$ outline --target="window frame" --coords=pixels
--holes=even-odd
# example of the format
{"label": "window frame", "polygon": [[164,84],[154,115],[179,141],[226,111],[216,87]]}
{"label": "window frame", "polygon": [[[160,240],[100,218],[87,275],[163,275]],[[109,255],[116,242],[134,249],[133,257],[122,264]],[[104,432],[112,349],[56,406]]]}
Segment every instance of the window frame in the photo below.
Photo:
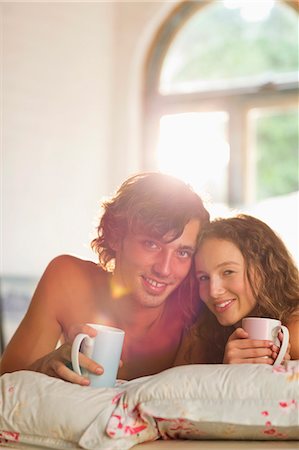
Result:
{"label": "window frame", "polygon": [[[254,193],[254,181],[252,175],[252,156],[249,150],[251,144],[250,139],[248,113],[253,108],[285,109],[298,107],[298,79],[291,79],[282,75],[275,78],[266,80],[257,79],[245,86],[238,86],[227,89],[187,93],[169,94],[160,94],[159,89],[159,80],[163,62],[170,45],[178,32],[190,17],[206,6],[214,2],[216,0],[207,0],[200,2],[181,2],[173,11],[160,28],[150,50],[146,64],[146,77],[144,91],[144,119],[142,164],[144,170],[157,170],[153,149],[157,148],[160,118],[164,115],[188,112],[202,112],[225,111],[229,114],[228,138],[230,145],[230,152],[231,156],[228,169],[228,197],[227,202],[229,206],[236,206],[245,205],[253,201]],[[299,12],[299,3],[292,1],[279,0],[285,3]]]}

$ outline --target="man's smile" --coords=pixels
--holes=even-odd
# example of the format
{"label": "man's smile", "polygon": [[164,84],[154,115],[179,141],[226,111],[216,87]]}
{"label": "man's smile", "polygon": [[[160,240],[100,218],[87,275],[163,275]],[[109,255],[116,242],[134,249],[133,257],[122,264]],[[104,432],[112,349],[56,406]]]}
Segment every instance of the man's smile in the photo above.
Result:
{"label": "man's smile", "polygon": [[158,281],[155,279],[145,276],[141,276],[143,283],[144,286],[147,291],[153,294],[160,294],[164,293],[167,288],[170,284],[171,283],[167,283],[159,281]]}

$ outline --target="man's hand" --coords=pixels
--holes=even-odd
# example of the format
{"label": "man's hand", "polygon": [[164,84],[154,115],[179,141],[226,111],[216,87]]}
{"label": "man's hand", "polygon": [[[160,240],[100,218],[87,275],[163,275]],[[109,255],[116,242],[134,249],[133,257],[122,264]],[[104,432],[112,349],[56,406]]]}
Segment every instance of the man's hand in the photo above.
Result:
{"label": "man's hand", "polygon": [[[90,384],[88,378],[77,374],[69,368],[71,365],[71,344],[65,343],[57,349],[34,362],[28,369],[48,375],[53,377],[60,378],[66,381],[85,386]],[[85,368],[89,371],[99,375],[103,374],[103,368],[94,361],[88,358],[80,352],[79,358],[80,366]]]}
{"label": "man's hand", "polygon": [[[84,324],[73,326],[69,331],[67,337],[68,341],[52,352],[35,361],[28,369],[48,375],[53,377],[60,378],[66,381],[85,386],[90,384],[89,379],[74,372],[71,368],[71,343],[78,333],[84,333],[93,338],[96,334],[96,330],[89,326]],[[100,375],[104,372],[103,368],[94,361],[81,353],[79,355],[79,362],[80,366],[95,374]]]}
{"label": "man's hand", "polygon": [[95,337],[97,335],[97,331],[93,328],[90,326],[86,324],[77,324],[70,327],[67,333],[67,338],[66,336],[67,342],[72,343],[76,336],[77,335],[80,333],[82,333],[86,334],[91,337]]}

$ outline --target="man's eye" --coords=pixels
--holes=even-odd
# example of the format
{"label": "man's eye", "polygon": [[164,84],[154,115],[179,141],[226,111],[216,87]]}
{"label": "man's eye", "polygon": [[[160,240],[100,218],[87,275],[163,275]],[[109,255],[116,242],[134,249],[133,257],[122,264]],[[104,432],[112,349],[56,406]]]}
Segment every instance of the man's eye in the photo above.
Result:
{"label": "man's eye", "polygon": [[192,257],[192,253],[188,250],[178,250],[178,254],[180,258],[184,258],[185,259],[190,258]]}
{"label": "man's eye", "polygon": [[144,244],[146,248],[153,249],[157,249],[158,247],[158,246],[155,242],[150,240],[146,240],[145,242],[144,240]]}

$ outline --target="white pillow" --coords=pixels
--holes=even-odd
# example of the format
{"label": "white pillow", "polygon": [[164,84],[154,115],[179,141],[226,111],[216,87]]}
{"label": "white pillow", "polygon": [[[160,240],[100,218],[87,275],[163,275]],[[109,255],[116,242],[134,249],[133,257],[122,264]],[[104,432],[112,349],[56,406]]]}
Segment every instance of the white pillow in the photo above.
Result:
{"label": "white pillow", "polygon": [[[159,436],[163,438],[206,439],[292,440],[299,438],[299,413],[298,409],[299,397],[299,361],[293,361],[284,366],[273,367],[268,365],[247,364],[239,365],[201,365],[183,366],[167,370],[159,374],[139,380],[138,384],[131,382],[127,383],[125,391],[119,398],[118,403],[108,423],[107,434],[118,444],[115,448],[122,450],[130,448],[130,444],[155,439]],[[97,448],[90,440],[101,444],[101,437],[98,432],[99,425],[96,418],[79,442],[84,448],[93,449]]]}
{"label": "white pillow", "polygon": [[97,389],[75,385],[38,373],[23,371],[2,375],[0,379],[0,446],[12,446],[17,449],[19,444],[29,444],[52,449],[77,449],[126,450],[138,443],[160,438],[219,439],[276,439],[280,440],[297,439],[299,431],[298,404],[299,361],[291,361],[284,367],[280,366],[276,368],[266,365],[203,365],[183,366],[167,370],[156,375],[141,378],[127,382],[115,388]]}
{"label": "white pillow", "polygon": [[16,449],[18,443],[29,444],[54,449],[77,449],[79,440],[86,429],[96,418],[99,427],[98,432],[104,435],[107,423],[115,406],[112,400],[118,391],[118,388],[96,389],[75,385],[43,374],[27,371],[21,371],[2,375],[0,379],[0,447],[12,445]]}

